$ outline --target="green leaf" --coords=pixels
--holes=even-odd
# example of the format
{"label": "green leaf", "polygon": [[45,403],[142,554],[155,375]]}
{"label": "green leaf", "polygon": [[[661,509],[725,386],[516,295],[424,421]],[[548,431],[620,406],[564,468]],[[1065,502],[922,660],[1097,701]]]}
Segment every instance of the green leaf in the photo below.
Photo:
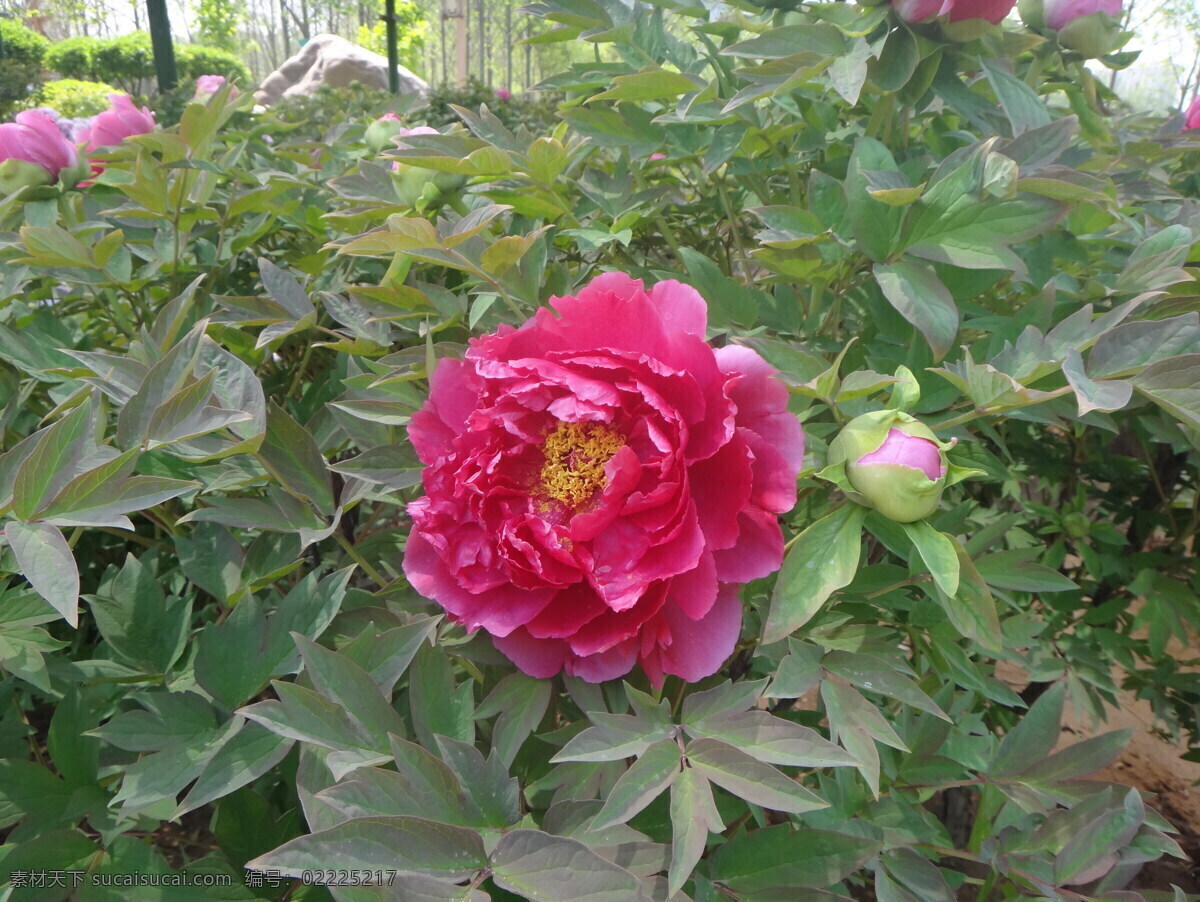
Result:
{"label": "green leaf", "polygon": [[959,313],[950,293],[929,264],[906,258],[902,258],[890,264],[876,263],[873,269],[874,276],[885,297],[892,306],[924,336],[933,351],[935,360],[940,360],[949,351],[958,332],[959,324]]}
{"label": "green leaf", "polygon": [[1191,428],[1200,428],[1200,354],[1186,354],[1157,362],[1129,379],[1136,389],[1166,411]]}
{"label": "green leaf", "polygon": [[900,171],[892,155],[882,143],[870,138],[859,138],[852,153],[845,183],[848,220],[856,240],[864,253],[874,261],[883,261],[889,258],[897,238],[905,211],[903,207],[893,207],[872,198],[869,193],[871,186],[865,174],[866,171]]}
{"label": "green leaf", "polygon": [[952,720],[936,703],[910,680],[895,671],[882,660],[871,655],[834,650],[820,660],[820,666],[830,673],[866,690],[879,693],[898,700],[947,721]]}
{"label": "green leaf", "polygon": [[213,756],[174,813],[173,819],[231,793],[257,779],[279,763],[292,748],[292,740],[278,735],[255,723],[245,723]]}
{"label": "green leaf", "polygon": [[1128,845],[1145,821],[1146,812],[1139,791],[1135,788],[1129,788],[1120,806],[1103,812],[1075,833],[1057,855],[1054,862],[1054,882],[1059,885],[1087,882],[1109,871],[1116,862],[1116,854]]}
{"label": "green leaf", "polygon": [[729,711],[744,711],[754,706],[767,681],[763,679],[754,681],[724,682],[706,690],[691,693],[684,698],[681,720],[685,723],[694,723],[714,715]]}
{"label": "green leaf", "polygon": [[468,878],[488,863],[481,838],[475,831],[420,818],[399,816],[354,819],[325,830],[295,839],[247,863],[245,867],[261,871],[278,871],[281,875],[298,878],[307,871],[326,869],[397,870],[405,874],[415,874],[457,881]]}
{"label": "green leaf", "polygon": [[1037,93],[1024,82],[1003,69],[998,60],[980,56],[979,62],[1001,105],[1012,126],[1013,135],[1018,136],[1032,129],[1051,124],[1051,116],[1045,105]]}
{"label": "green leaf", "polygon": [[1063,749],[1024,769],[1020,776],[1021,782],[1047,784],[1089,776],[1106,767],[1114,761],[1127,744],[1132,734],[1132,728],[1125,728],[1089,738]]}
{"label": "green leaf", "polygon": [[998,588],[1027,592],[1050,592],[1071,591],[1079,588],[1072,580],[1053,569],[1037,561],[1036,557],[1042,553],[1042,548],[1006,550],[985,555],[974,561],[979,573],[988,585]]}
{"label": "green leaf", "polygon": [[443,761],[456,775],[464,790],[492,827],[501,828],[509,826],[519,820],[521,815],[518,781],[509,777],[507,769],[494,750],[485,761],[482,754],[474,745],[438,734],[435,739]]}
{"label": "green leaf", "polygon": [[596,816],[591,828],[598,830],[617,824],[625,823],[648,805],[674,782],[680,771],[681,754],[678,744],[672,739],[664,739],[649,747],[621,777],[608,793],[604,806]]}
{"label": "green leaf", "polygon": [[552,763],[575,761],[613,761],[628,757],[641,755],[653,744],[667,737],[672,732],[670,727],[655,719],[631,715],[590,712],[589,717],[593,725],[572,738],[558,753],[551,758]]}
{"label": "green leaf", "polygon": [[876,740],[904,752],[910,751],[891,725],[878,709],[854,688],[827,679],[821,686],[821,696],[826,707],[831,733],[839,737],[845,728],[853,727],[863,730]]}
{"label": "green leaf", "polygon": [[531,678],[521,673],[513,673],[501,680],[474,713],[475,720],[500,714],[493,727],[492,743],[507,768],[511,765],[525,739],[536,729],[547,709],[552,695],[552,683],[548,680]]}
{"label": "green leaf", "polygon": [[588,103],[604,100],[641,102],[676,97],[703,87],[699,80],[680,73],[662,69],[658,69],[627,75],[619,75],[612,79],[612,87],[587,99]]}
{"label": "green leaf", "polygon": [[710,784],[700,771],[686,767],[671,787],[670,810],[672,830],[672,852],[668,878],[668,896],[673,897],[682,887],[703,855],[708,834],[722,831],[724,825],[713,800]]}
{"label": "green leaf", "polygon": [[293,320],[299,320],[316,311],[303,287],[293,275],[277,266],[263,256],[258,259],[260,277],[264,287],[272,299],[291,315]]}
{"label": "green leaf", "polygon": [[258,451],[258,458],[267,470],[290,491],[302,498],[311,501],[323,515],[332,516],[336,505],[331,480],[324,458],[311,434],[280,407],[272,404],[268,410],[266,435]]}
{"label": "green leaf", "polygon": [[878,853],[881,846],[877,841],[847,834],[816,830],[794,830],[787,824],[737,834],[719,849],[713,859],[711,876],[714,880],[739,894],[762,893],[770,891],[793,891],[801,887],[822,888],[830,886],[857,870]]}
{"label": "green leaf", "polygon": [[300,633],[293,633],[292,637],[300,652],[305,672],[319,693],[345,710],[385,747],[388,733],[403,736],[406,731],[404,721],[367,672],[347,658],[314,642]]}
{"label": "green leaf", "polygon": [[242,726],[243,720],[233,719],[218,729],[204,733],[198,733],[186,742],[168,747],[164,750],[141,758],[125,770],[120,789],[111,804],[121,803],[121,814],[128,815],[168,799],[173,802],[180,791],[199,776],[216,753]]}
{"label": "green leaf", "polygon": [[1133,392],[1133,384],[1124,380],[1093,380],[1086,374],[1081,356],[1077,349],[1071,348],[1062,364],[1062,371],[1075,394],[1078,406],[1079,417],[1094,411],[1110,412],[1122,409],[1129,403]]}
{"label": "green leaf", "polygon": [[956,629],[964,636],[973,640],[986,649],[997,653],[1003,650],[1003,637],[993,597],[966,550],[957,540],[952,539],[959,562],[960,576],[958,591],[953,595],[946,594],[939,586],[933,586],[935,596]]}
{"label": "green leaf", "polygon": [[994,778],[1017,777],[1046,758],[1059,740],[1064,698],[1065,684],[1057,683],[1041,695],[1025,715],[1003,738],[987,768],[988,776]]}
{"label": "green leaf", "polygon": [[79,572],[70,548],[61,531],[55,526],[43,523],[24,523],[10,520],[4,527],[5,537],[14,554],[19,568],[35,590],[73,627],[78,627]]}
{"label": "green leaf", "polygon": [[87,598],[98,627],[105,640],[121,658],[151,673],[165,674],[182,654],[190,626],[192,607],[191,600],[172,596],[168,599],[162,591],[159,576],[129,554],[122,568],[108,587],[108,591]]}
{"label": "green leaf", "polygon": [[639,880],[627,870],[601,857],[585,845],[573,839],[548,834],[538,830],[520,829],[503,834],[493,853],[490,864],[494,882],[500,887],[535,902],[559,902],[568,898],[575,902],[649,902],[649,897]]}
{"label": "green leaf", "polygon": [[78,406],[61,419],[40,432],[40,438],[17,469],[13,487],[12,508],[17,517],[23,520],[29,519],[54,496],[57,491],[75,476],[78,464],[93,443],[91,434],[95,421],[93,405],[85,403]]}
{"label": "green leaf", "polygon": [[804,530],[797,538],[785,559],[777,579],[763,633],[763,644],[781,640],[808,622],[834,592],[850,583],[857,571],[861,549],[861,532],[866,510],[857,504],[846,503]]}
{"label": "green leaf", "polygon": [[434,736],[438,734],[467,742],[473,741],[475,735],[473,695],[474,681],[469,679],[460,684],[456,683],[453,665],[442,649],[422,644],[418,649],[409,669],[409,686],[408,701],[414,729],[423,746],[431,747],[435,745]]}
{"label": "green leaf", "polygon": [[926,520],[901,524],[905,532],[913,543],[937,585],[946,595],[954,596],[958,590],[960,575],[960,567],[954,540],[933,528]]}
{"label": "green leaf", "polygon": [[765,712],[756,710],[737,713],[721,713],[687,725],[686,730],[692,737],[717,739],[737,748],[756,759],[765,763],[818,768],[858,764],[855,759],[811,729]]}
{"label": "green leaf", "polygon": [[375,767],[362,767],[353,771],[348,778],[322,791],[319,796],[349,818],[400,815],[417,811],[437,822],[470,827],[487,827],[487,820],[461,786],[455,773],[432,754],[412,743],[392,736],[394,757],[398,771],[385,770]]}
{"label": "green leaf", "polygon": [[736,796],[753,804],[783,812],[800,813],[829,807],[829,803],[771,765],[761,762],[726,743],[711,739],[696,739],[685,748],[690,765],[710,781],[717,784]]}

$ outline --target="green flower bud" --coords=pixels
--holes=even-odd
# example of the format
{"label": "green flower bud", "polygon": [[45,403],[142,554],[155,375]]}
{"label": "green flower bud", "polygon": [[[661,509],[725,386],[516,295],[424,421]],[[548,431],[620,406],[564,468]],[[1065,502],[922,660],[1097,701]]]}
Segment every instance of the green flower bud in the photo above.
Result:
{"label": "green flower bud", "polygon": [[386,149],[394,147],[394,137],[399,134],[404,128],[402,120],[395,113],[387,113],[367,127],[364,133],[364,143],[372,153],[377,154]]}
{"label": "green flower bud", "polygon": [[1086,58],[1098,58],[1109,54],[1120,45],[1121,30],[1116,20],[1103,11],[1097,11],[1071,20],[1057,32],[1058,43],[1063,47],[1078,53]]}
{"label": "green flower bud", "polygon": [[1020,17],[1027,26],[1037,31],[1043,31],[1046,27],[1044,9],[1044,0],[1018,0],[1017,9]]}
{"label": "green flower bud", "polygon": [[829,446],[830,466],[843,465],[845,478],[853,490],[851,496],[855,501],[873,508],[894,521],[905,523],[922,519],[935,512],[947,482],[948,464],[944,452],[954,444],[940,442],[930,429],[910,415],[894,410],[881,410],[859,416],[846,425]]}
{"label": "green flower bud", "polygon": [[20,159],[10,158],[0,162],[0,197],[6,197],[23,188],[49,185],[53,180],[45,168],[35,163]]}

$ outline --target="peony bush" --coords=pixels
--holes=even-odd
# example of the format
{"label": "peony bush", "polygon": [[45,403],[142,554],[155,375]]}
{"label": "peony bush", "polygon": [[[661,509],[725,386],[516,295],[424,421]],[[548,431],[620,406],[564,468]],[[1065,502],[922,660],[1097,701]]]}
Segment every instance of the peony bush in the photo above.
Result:
{"label": "peony bush", "polygon": [[[1196,464],[1200,443],[1200,314],[1195,292],[1194,114],[1165,119],[1122,106],[1064,36],[1103,7],[1033,33],[995,4],[742,6],[725,11],[561,0],[536,6],[551,27],[539,40],[589,40],[601,50],[548,79],[555,119],[521,119],[529,104],[479,87],[474,105],[330,92],[255,113],[250,95],[206,80],[173,122],[121,95],[87,127],[33,112],[0,127],[0,166],[18,175],[0,198],[0,807],[2,891],[15,900],[258,899],[804,900],[1154,902],[1189,898],[1190,834],[1132,768],[1113,768],[1131,734],[1103,721],[1136,698],[1150,704],[1157,730],[1196,744]],[[1109,47],[1099,65],[1127,63]]]}

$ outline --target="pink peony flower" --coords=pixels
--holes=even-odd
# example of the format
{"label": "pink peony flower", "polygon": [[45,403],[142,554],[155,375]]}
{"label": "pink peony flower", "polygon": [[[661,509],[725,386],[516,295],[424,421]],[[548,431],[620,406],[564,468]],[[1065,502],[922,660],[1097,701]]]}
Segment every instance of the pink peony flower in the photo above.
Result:
{"label": "pink peony flower", "polygon": [[511,100],[512,94],[508,89],[501,88],[495,91],[495,95],[498,100],[505,102]]}
{"label": "pink peony flower", "polygon": [[148,108],[137,108],[127,94],[109,94],[110,108],[96,116],[89,127],[81,132],[80,140],[85,141],[89,152],[99,147],[119,144],[127,137],[148,133],[154,130],[155,124],[153,115]]}
{"label": "pink peony flower", "polygon": [[656,152],[651,154],[648,159],[650,162],[654,162],[659,161],[666,159],[666,154],[660,152]]}
{"label": "pink peony flower", "polygon": [[[218,75],[202,75],[197,78],[194,99],[202,100],[218,92],[226,84],[226,77]],[[238,97],[238,91],[236,87],[231,87],[230,94],[230,99]]]}
{"label": "pink peony flower", "polygon": [[757,352],[736,345],[714,350],[705,340],[706,303],[693,288],[671,280],[649,289],[625,274],[600,275],[574,296],[558,297],[522,326],[473,339],[465,360],[442,359],[432,377],[430,400],[409,424],[409,436],[423,464],[426,495],[408,505],[413,522],[403,566],[411,585],[471,630],[484,628],[497,647],[529,675],[546,678],[563,670],[593,683],[622,676],[638,662],[657,686],[667,672],[693,682],[716,672],[738,642],[741,619],[738,585],[770,574],[782,563],[783,541],[776,515],[793,507],[804,442],[798,420],[786,410],[788,391]]}
{"label": "pink peony flower", "polygon": [[976,18],[983,19],[993,24],[998,24],[1010,13],[1016,4],[1016,0],[953,0],[949,12],[949,21],[953,23]]}
{"label": "pink peony flower", "polygon": [[49,184],[57,181],[63,170],[77,168],[79,160],[78,148],[62,133],[54,118],[42,112],[32,110],[17,113],[14,122],[0,124],[0,161],[14,160],[36,165],[45,171]]}
{"label": "pink peony flower", "polygon": [[1191,103],[1186,111],[1184,128],[1189,129],[1200,128],[1200,96],[1196,96]]}

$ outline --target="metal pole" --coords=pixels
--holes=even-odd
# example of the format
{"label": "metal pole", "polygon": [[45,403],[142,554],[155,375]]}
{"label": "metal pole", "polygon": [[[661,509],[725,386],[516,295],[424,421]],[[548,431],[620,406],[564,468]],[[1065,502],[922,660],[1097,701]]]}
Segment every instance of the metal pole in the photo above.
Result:
{"label": "metal pole", "polygon": [[398,55],[395,4],[395,0],[386,0],[385,6],[386,14],[382,17],[386,25],[386,32],[387,50],[389,71],[388,76],[389,91],[394,95],[399,93]]}
{"label": "metal pole", "polygon": [[164,93],[177,86],[178,79],[166,0],[146,0],[146,6],[159,92]]}

